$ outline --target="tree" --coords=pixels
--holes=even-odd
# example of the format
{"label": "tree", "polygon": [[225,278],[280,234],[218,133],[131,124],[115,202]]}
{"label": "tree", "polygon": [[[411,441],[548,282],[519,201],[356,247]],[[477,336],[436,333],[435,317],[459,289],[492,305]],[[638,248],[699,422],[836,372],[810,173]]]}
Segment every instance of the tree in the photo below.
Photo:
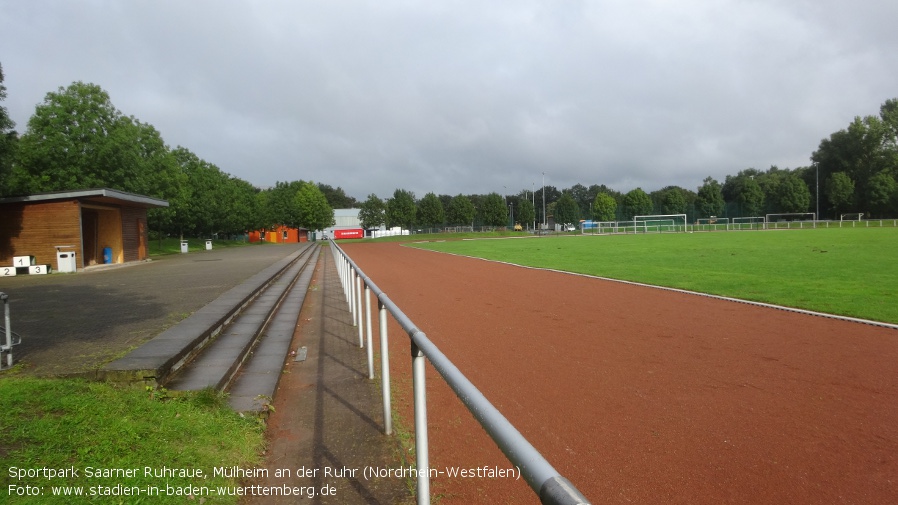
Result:
{"label": "tree", "polygon": [[700,215],[708,217],[721,215],[725,204],[721,190],[721,185],[710,176],[704,179],[703,184],[698,190],[696,201],[697,210]]}
{"label": "tree", "polygon": [[527,198],[519,199],[518,205],[514,210],[514,215],[516,223],[520,223],[524,225],[525,228],[529,228],[535,220],[535,211],[533,203]]}
{"label": "tree", "polygon": [[318,183],[318,188],[325,196],[330,207],[334,209],[345,209],[357,207],[357,202],[355,198],[346,195],[344,191],[341,187],[334,188],[328,184]]}
{"label": "tree", "polygon": [[476,210],[473,204],[469,198],[461,194],[453,197],[447,210],[446,219],[449,225],[462,226],[471,225],[475,216]]}
{"label": "tree", "polygon": [[435,193],[430,192],[426,194],[422,200],[418,203],[417,216],[417,222],[422,225],[428,228],[437,228],[443,225],[445,219],[444,210],[441,202]]}
{"label": "tree", "polygon": [[334,212],[328,203],[327,199],[318,186],[310,182],[301,182],[301,186],[298,191],[295,197],[298,211],[297,220],[297,226],[305,228],[309,230],[322,230],[334,224]]}
{"label": "tree", "polygon": [[569,192],[564,192],[557,202],[554,210],[554,214],[556,223],[568,223],[572,224],[578,222],[580,217],[578,204]]}
{"label": "tree", "polygon": [[[17,133],[12,129],[16,126],[14,122],[9,116],[6,107],[0,105],[0,197],[7,195],[12,194],[12,188],[10,184],[11,179],[13,159],[15,154],[15,149],[17,142]],[[0,102],[4,101],[7,96],[6,88],[3,83],[4,77],[2,69],[2,65],[0,65]]]}
{"label": "tree", "polygon": [[687,204],[685,195],[685,191],[681,188],[674,186],[668,186],[656,193],[652,194],[656,196],[656,208],[660,208],[662,214],[682,214],[686,212]]}
{"label": "tree", "polygon": [[742,177],[736,181],[735,187],[736,196],[735,200],[739,205],[742,216],[746,216],[757,217],[764,213],[764,192],[761,188],[761,185],[756,182],[753,177]]}
{"label": "tree", "polygon": [[623,202],[624,211],[628,218],[631,219],[638,215],[648,215],[653,213],[654,207],[651,199],[647,193],[639,187],[627,193],[624,197]]}
{"label": "tree", "polygon": [[886,217],[890,211],[894,209],[893,204],[898,197],[896,193],[896,189],[898,185],[892,175],[888,171],[884,170],[871,177],[867,187],[866,200],[872,215],[880,217]]}
{"label": "tree", "polygon": [[301,222],[300,213],[297,196],[305,183],[301,181],[284,182],[276,181],[275,187],[266,190],[267,195],[263,212],[263,221],[265,224],[262,228],[268,228],[279,225],[291,227],[299,227]]}
{"label": "tree", "polygon": [[[584,216],[588,215],[591,203],[593,202],[594,196],[586,186],[578,183],[573,186],[567,191],[573,199],[578,204],[578,211],[577,216]],[[563,221],[573,223],[574,221]]]}
{"label": "tree", "polygon": [[484,225],[497,227],[506,226],[508,217],[508,210],[505,206],[503,197],[497,193],[494,192],[487,195],[482,202],[482,207],[479,209]]}
{"label": "tree", "polygon": [[792,213],[807,212],[810,206],[811,197],[809,189],[803,180],[796,173],[789,173],[781,180],[777,190],[777,203],[779,208],[779,212]]}
{"label": "tree", "polygon": [[396,189],[392,198],[388,199],[386,203],[386,215],[388,226],[401,226],[407,229],[412,229],[415,223],[417,207],[416,207],[414,194],[409,191],[401,189]]}
{"label": "tree", "polygon": [[76,82],[68,87],[47,94],[42,104],[38,105],[20,142],[19,160],[21,169],[16,174],[17,184],[27,192],[49,191],[107,187],[130,191],[122,176],[133,169],[123,159],[129,152],[125,130],[128,120],[112,104],[108,94],[97,85]]}
{"label": "tree", "polygon": [[[853,201],[858,211],[870,212],[873,210],[866,199],[871,194],[868,187],[874,177],[884,170],[894,175],[898,161],[898,99],[891,99],[882,104],[879,116],[855,117],[848,127],[832,134],[826,139],[821,140],[819,147],[811,156],[822,180],[829,180],[836,172],[844,172],[855,184]],[[824,201],[825,206],[833,207],[833,201]]]}
{"label": "tree", "polygon": [[367,198],[360,208],[359,215],[360,223],[363,228],[368,229],[380,227],[386,223],[386,218],[385,214],[386,208],[386,204],[378,197],[372,193]]}
{"label": "tree", "polygon": [[617,202],[613,196],[605,192],[600,192],[595,197],[592,208],[592,218],[595,220],[608,222],[616,220],[616,216]]}
{"label": "tree", "polygon": [[855,184],[845,172],[835,172],[828,180],[826,184],[826,196],[835,214],[841,214],[850,211],[854,205],[854,200]]}

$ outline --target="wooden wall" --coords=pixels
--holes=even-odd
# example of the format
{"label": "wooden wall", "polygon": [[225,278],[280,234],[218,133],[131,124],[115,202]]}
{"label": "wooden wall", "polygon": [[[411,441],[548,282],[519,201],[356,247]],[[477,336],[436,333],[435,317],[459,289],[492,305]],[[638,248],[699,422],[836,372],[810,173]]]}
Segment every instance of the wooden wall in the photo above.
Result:
{"label": "wooden wall", "polygon": [[141,261],[147,259],[147,250],[146,250],[148,238],[147,221],[147,213],[145,209],[132,207],[122,207],[122,231],[123,261],[127,262],[134,261]]}
{"label": "wooden wall", "polygon": [[5,204],[0,207],[0,265],[12,265],[13,256],[35,256],[36,264],[48,264],[57,269],[56,245],[70,245],[76,248],[78,268],[84,267],[81,249],[81,227],[79,202],[75,201],[64,201],[35,204]]}

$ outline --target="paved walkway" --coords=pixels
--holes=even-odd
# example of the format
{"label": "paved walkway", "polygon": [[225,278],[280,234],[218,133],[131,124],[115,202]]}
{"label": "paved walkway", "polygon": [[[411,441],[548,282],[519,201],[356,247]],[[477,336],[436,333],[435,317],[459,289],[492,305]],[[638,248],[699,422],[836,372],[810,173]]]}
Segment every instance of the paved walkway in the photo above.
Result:
{"label": "paved walkway", "polygon": [[[269,478],[250,483],[264,486],[291,487],[306,490],[300,501],[296,497],[268,497],[245,501],[244,505],[292,504],[297,502],[319,504],[398,504],[415,502],[404,479],[396,478],[365,479],[365,467],[398,468],[397,436],[384,436],[379,380],[370,381],[367,377],[366,351],[358,346],[358,328],[353,326],[330,250],[324,247],[301,313],[292,349],[306,348],[307,358],[300,362],[289,360],[274,398],[274,409],[268,420],[269,448],[266,465],[269,470]],[[290,477],[275,477],[275,471],[285,469],[290,471]],[[310,488],[314,493],[311,500],[306,501]],[[306,469],[303,475],[297,475],[296,469]],[[320,494],[325,487],[330,494]]]}
{"label": "paved walkway", "polygon": [[14,352],[15,361],[25,365],[29,373],[41,375],[63,375],[84,372],[125,354],[188,316],[262,270],[295,252],[306,244],[268,244],[270,245],[222,249],[159,257],[148,262],[94,269],[73,274],[6,277],[0,278],[0,290],[10,295],[11,327],[24,339]]}

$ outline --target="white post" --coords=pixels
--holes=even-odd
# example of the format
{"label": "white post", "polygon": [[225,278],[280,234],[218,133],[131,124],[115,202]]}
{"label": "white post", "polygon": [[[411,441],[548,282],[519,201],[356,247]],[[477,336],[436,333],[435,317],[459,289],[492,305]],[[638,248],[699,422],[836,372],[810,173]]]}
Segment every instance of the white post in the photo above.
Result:
{"label": "white post", "polygon": [[379,316],[380,338],[381,364],[381,384],[383,403],[385,435],[392,435],[391,403],[389,354],[388,347],[387,318],[387,310],[385,304],[379,301]]}
{"label": "white post", "polygon": [[367,347],[367,356],[368,364],[369,380],[374,380],[374,375],[373,353],[372,336],[371,309],[370,288],[366,283],[364,291],[366,325]]}
{"label": "white post", "polygon": [[356,305],[355,303],[356,311],[356,324],[358,328],[359,344],[360,349],[364,347],[363,323],[362,296],[361,277],[356,271],[355,280],[355,287]]}
{"label": "white post", "polygon": [[426,359],[423,353],[414,342],[412,342],[414,407],[416,448],[417,494],[417,505],[430,505],[429,458],[426,401],[425,372]]}

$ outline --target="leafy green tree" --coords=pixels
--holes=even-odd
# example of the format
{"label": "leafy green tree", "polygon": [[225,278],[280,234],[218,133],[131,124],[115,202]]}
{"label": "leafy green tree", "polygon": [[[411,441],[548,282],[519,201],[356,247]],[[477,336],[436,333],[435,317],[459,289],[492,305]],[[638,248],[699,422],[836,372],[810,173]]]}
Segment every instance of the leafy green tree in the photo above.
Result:
{"label": "leafy green tree", "polygon": [[325,196],[330,207],[334,209],[343,209],[354,208],[357,206],[357,202],[355,198],[346,195],[344,191],[341,187],[334,188],[328,184],[318,183],[318,188]]}
{"label": "leafy green tree", "polygon": [[741,182],[736,201],[740,204],[743,216],[756,217],[762,215],[764,207],[765,199],[763,191],[758,183],[753,178],[749,178]]}
{"label": "leafy green tree", "polygon": [[[871,194],[868,187],[874,177],[884,170],[893,173],[898,165],[898,99],[889,99],[881,106],[879,116],[855,117],[848,127],[832,134],[827,138],[822,140],[817,150],[811,156],[822,181],[829,180],[836,172],[844,172],[855,184],[854,203],[858,211],[869,213],[874,211],[867,199]],[[833,202],[828,201],[828,195],[823,195],[825,199],[824,204],[829,207],[834,207]]]}
{"label": "leafy green tree", "polygon": [[474,205],[469,198],[461,194],[452,198],[446,216],[448,224],[456,226],[463,226],[472,224],[475,216],[476,210]]}
{"label": "leafy green tree", "polygon": [[516,223],[520,223],[526,228],[530,228],[535,220],[535,211],[533,203],[528,198],[518,199],[519,203],[514,210],[514,216]]}
{"label": "leafy green tree", "polygon": [[854,207],[855,184],[845,172],[835,172],[828,180],[826,184],[826,196],[835,214],[840,214],[850,212]]}
{"label": "leafy green tree", "polygon": [[792,213],[807,212],[810,206],[811,197],[809,189],[803,180],[796,173],[790,173],[781,179],[777,192],[777,202],[780,212]]}
{"label": "leafy green tree", "polygon": [[482,202],[482,206],[479,211],[483,221],[484,225],[497,227],[506,226],[508,217],[508,210],[505,206],[504,197],[494,192],[487,195]]}
{"label": "leafy green tree", "polygon": [[17,185],[26,192],[33,192],[108,187],[124,190],[130,190],[124,179],[124,174],[135,169],[124,159],[132,153],[127,128],[129,120],[113,106],[108,94],[97,85],[78,82],[47,94],[43,102],[37,106],[20,141],[19,164],[21,170],[16,173]]}
{"label": "leafy green tree", "polygon": [[887,217],[891,211],[895,211],[893,205],[897,198],[896,190],[898,187],[894,178],[888,171],[884,170],[871,177],[867,187],[866,201],[873,216],[882,217]]}
{"label": "leafy green tree", "polygon": [[131,117],[126,117],[113,106],[107,93],[96,85],[77,82],[54,93],[48,93],[43,103],[38,105],[19,144],[18,161],[13,171],[13,183],[21,192],[34,192],[107,187],[166,199],[178,194],[177,188],[179,184],[177,163],[156,129]]}
{"label": "leafy green tree", "polygon": [[[6,107],[0,105],[0,196],[12,194],[12,188],[10,184],[12,172],[12,168],[17,142],[17,133],[12,129],[16,126],[14,122],[9,116]],[[7,96],[6,88],[3,83],[4,77],[2,69],[2,65],[0,65],[0,102],[4,101]]]}
{"label": "leafy green tree", "polygon": [[322,230],[334,224],[334,212],[328,203],[327,199],[318,186],[310,182],[301,182],[295,197],[298,212],[297,219],[297,226],[312,230]]}
{"label": "leafy green tree", "polygon": [[686,203],[685,191],[681,188],[674,186],[668,186],[657,192],[656,198],[656,202],[655,208],[660,208],[662,214],[681,214],[686,213],[687,201]]}
{"label": "leafy green tree", "polygon": [[580,218],[579,210],[580,211],[579,204],[575,201],[572,195],[568,192],[563,192],[563,193],[555,205],[554,214],[556,223],[573,224],[578,222]]}
{"label": "leafy green tree", "polygon": [[279,225],[283,225],[291,227],[300,227],[300,209],[298,203],[297,195],[306,182],[300,181],[284,182],[276,181],[275,187],[266,190],[268,194],[265,200],[265,207],[262,211],[264,216],[263,220],[266,224],[262,228],[269,228]]}
{"label": "leafy green tree", "polygon": [[417,209],[414,195],[412,192],[402,189],[396,189],[392,198],[388,199],[386,203],[386,215],[388,226],[400,226],[410,230],[414,227]]}
{"label": "leafy green tree", "polygon": [[436,228],[442,226],[445,220],[444,210],[441,202],[435,193],[430,192],[426,194],[418,204],[417,215],[417,222],[422,225],[428,228]]}
{"label": "leafy green tree", "polygon": [[[573,199],[578,204],[578,211],[577,215],[579,220],[579,216],[587,216],[589,213],[590,205],[594,199],[594,193],[590,192],[589,188],[581,184],[578,183],[574,185],[567,191]],[[577,222],[575,221],[564,221],[567,222]]]}
{"label": "leafy green tree", "polygon": [[612,196],[605,192],[601,192],[596,195],[593,203],[592,210],[593,213],[592,218],[595,220],[608,222],[616,220],[617,200]]}
{"label": "leafy green tree", "polygon": [[704,178],[703,184],[698,190],[696,201],[697,210],[700,215],[708,217],[721,215],[725,204],[721,190],[721,186],[716,180],[711,177]]}
{"label": "leafy green tree", "polygon": [[359,217],[361,226],[366,229],[377,228],[386,224],[386,203],[373,193],[368,195],[366,201],[362,203],[359,213]]}
{"label": "leafy green tree", "polygon": [[624,197],[623,202],[623,209],[628,218],[631,219],[638,215],[649,215],[653,213],[654,207],[652,200],[646,192],[640,188],[636,188],[627,193]]}

